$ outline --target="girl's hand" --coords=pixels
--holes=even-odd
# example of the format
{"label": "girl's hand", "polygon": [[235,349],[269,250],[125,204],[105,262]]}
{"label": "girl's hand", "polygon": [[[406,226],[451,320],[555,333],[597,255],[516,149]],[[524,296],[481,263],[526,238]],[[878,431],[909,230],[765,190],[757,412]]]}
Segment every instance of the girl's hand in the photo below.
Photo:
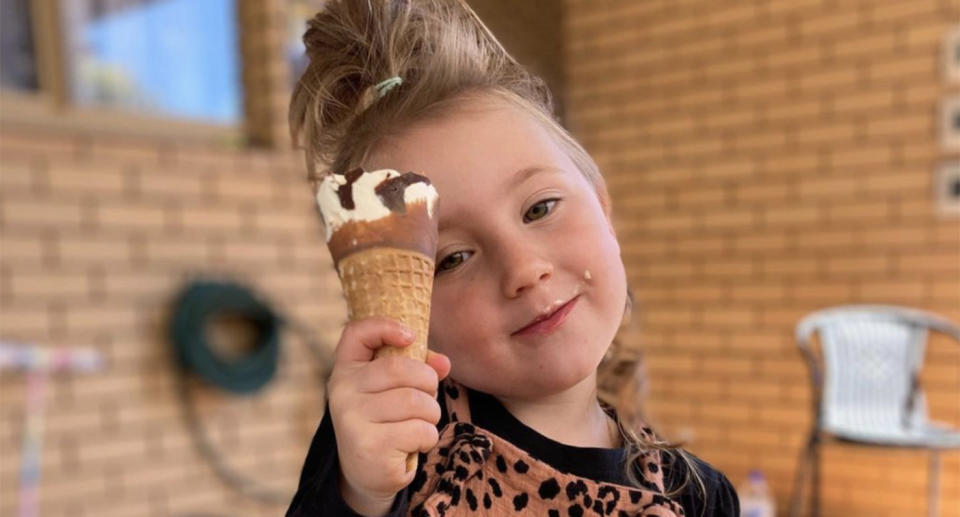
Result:
{"label": "girl's hand", "polygon": [[406,457],[412,452],[427,452],[438,443],[437,425],[442,412],[436,398],[439,381],[450,372],[450,362],[446,356],[429,351],[426,363],[406,357],[388,355],[374,360],[375,351],[383,345],[406,346],[413,342],[413,335],[404,325],[387,318],[375,317],[349,322],[345,328],[336,349],[333,369],[327,387],[332,422],[335,429],[341,474],[340,490],[345,502],[357,512],[366,515],[383,515],[389,510],[396,494],[412,481],[416,472],[406,472]]}

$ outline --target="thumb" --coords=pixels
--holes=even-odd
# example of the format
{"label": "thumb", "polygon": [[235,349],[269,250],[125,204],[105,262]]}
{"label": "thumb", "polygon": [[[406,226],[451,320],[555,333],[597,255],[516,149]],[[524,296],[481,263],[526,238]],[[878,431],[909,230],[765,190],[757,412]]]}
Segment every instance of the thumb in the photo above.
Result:
{"label": "thumb", "polygon": [[426,360],[425,358],[426,363],[434,369],[438,376],[438,380],[442,380],[450,373],[451,367],[451,360],[444,354],[428,350]]}

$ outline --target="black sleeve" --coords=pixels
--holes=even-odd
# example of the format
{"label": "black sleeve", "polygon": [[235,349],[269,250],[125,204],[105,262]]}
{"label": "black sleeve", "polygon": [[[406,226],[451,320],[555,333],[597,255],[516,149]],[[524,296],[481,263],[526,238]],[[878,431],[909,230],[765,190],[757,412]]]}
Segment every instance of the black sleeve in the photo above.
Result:
{"label": "black sleeve", "polygon": [[[734,488],[726,476],[702,460],[690,454],[694,461],[705,489],[705,494],[695,479],[691,478],[675,498],[681,504],[687,517],[740,517],[740,508],[738,496]],[[683,484],[689,470],[686,463],[675,454],[669,454],[664,457],[663,467],[664,471],[664,484],[667,491],[673,491]]]}
{"label": "black sleeve", "polygon": [[[340,494],[339,485],[340,472],[334,428],[329,415],[329,406],[326,406],[323,418],[313,439],[303,466],[297,491],[286,513],[286,517],[361,517],[344,502]],[[387,517],[400,517],[406,514],[408,494],[406,489],[398,494]]]}

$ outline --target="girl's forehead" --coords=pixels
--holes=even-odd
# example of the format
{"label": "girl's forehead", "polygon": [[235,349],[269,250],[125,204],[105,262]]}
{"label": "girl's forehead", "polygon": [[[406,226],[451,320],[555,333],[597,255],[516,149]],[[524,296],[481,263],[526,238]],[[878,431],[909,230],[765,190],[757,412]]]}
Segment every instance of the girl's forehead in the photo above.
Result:
{"label": "girl's forehead", "polygon": [[543,122],[525,110],[505,100],[482,98],[464,100],[461,104],[440,115],[419,121],[400,129],[383,139],[371,155],[380,159],[387,166],[419,171],[425,174],[451,174],[455,176],[498,169],[515,170],[537,162],[555,160],[563,154],[555,140],[543,126]]}
{"label": "girl's forehead", "polygon": [[531,113],[505,100],[487,99],[471,100],[441,116],[413,124],[385,138],[371,154],[365,166],[370,170],[385,168],[416,172],[429,178],[440,194],[439,213],[441,220],[463,212],[461,204],[493,203],[542,169],[577,173],[574,164],[555,137]]}

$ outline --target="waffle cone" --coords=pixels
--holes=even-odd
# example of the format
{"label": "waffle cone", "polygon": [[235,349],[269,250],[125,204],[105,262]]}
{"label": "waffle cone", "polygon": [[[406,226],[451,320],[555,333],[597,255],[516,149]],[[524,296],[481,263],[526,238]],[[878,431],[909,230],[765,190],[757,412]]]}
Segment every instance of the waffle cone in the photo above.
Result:
{"label": "waffle cone", "polygon": [[[427,355],[427,342],[434,269],[434,260],[418,252],[396,248],[376,247],[355,252],[343,258],[338,264],[339,275],[347,302],[349,319],[356,320],[376,316],[388,317],[404,324],[415,332],[415,342],[405,347],[380,347],[375,356],[400,355],[424,361]],[[417,454],[413,453],[407,459],[407,470],[416,469]]]}

